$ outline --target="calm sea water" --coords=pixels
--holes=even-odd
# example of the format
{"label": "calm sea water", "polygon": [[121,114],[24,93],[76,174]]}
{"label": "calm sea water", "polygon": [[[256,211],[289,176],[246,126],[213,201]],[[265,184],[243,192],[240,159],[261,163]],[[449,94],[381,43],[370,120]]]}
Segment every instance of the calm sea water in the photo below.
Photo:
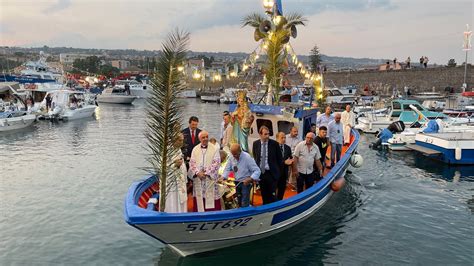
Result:
{"label": "calm sea water", "polygon": [[[126,224],[123,217],[123,201],[129,185],[147,174],[140,169],[147,166],[144,136],[144,102],[139,102],[133,106],[101,105],[96,119],[67,122],[40,121],[33,129],[0,136],[0,265],[20,264],[35,265],[65,264],[94,265],[126,264],[131,265],[309,265],[328,264],[365,265],[369,264],[474,265],[474,167],[449,167],[410,153],[390,153],[374,151],[367,148],[373,137],[363,136],[358,149],[365,159],[364,167],[353,170],[344,189],[336,194],[318,213],[298,226],[275,236],[247,244],[193,257],[181,258],[155,240]],[[186,103],[185,118],[192,114],[200,117],[200,127],[205,128],[217,137],[221,114],[227,105],[203,104],[190,99]]]}

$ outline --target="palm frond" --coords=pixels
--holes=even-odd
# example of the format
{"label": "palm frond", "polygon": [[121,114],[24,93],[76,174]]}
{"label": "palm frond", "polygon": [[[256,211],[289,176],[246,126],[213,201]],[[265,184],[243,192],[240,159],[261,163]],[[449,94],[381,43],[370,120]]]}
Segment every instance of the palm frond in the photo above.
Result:
{"label": "palm frond", "polygon": [[180,151],[179,147],[175,147],[175,143],[180,134],[181,120],[182,116],[180,111],[182,107],[176,95],[184,89],[184,85],[181,81],[183,75],[177,70],[178,66],[183,65],[186,58],[187,48],[189,41],[189,33],[176,30],[169,34],[166,41],[162,45],[162,52],[157,63],[157,71],[152,75],[151,84],[153,88],[150,96],[147,102],[146,119],[146,128],[145,135],[148,141],[147,146],[151,153],[148,159],[152,166],[154,172],[159,180],[160,188],[160,211],[164,211],[166,202],[167,186],[170,182],[175,182],[178,176],[177,169],[173,165],[173,159]]}
{"label": "palm frond", "polygon": [[281,30],[275,31],[272,37],[268,39],[267,58],[267,63],[265,67],[265,73],[266,79],[268,83],[272,87],[276,102],[278,105],[280,90],[280,84],[282,75],[285,69],[283,64],[286,57],[286,53],[284,48],[285,42],[284,43],[285,38],[288,38],[289,34],[288,30],[282,29]]}
{"label": "palm frond", "polygon": [[290,26],[296,26],[300,25],[305,26],[307,21],[307,17],[306,19],[303,15],[296,13],[291,13],[285,16],[287,20],[286,28],[288,29],[292,27]]}
{"label": "palm frond", "polygon": [[262,22],[266,20],[266,18],[262,15],[258,13],[253,13],[246,16],[242,19],[242,27],[249,26],[253,27],[254,28],[258,28]]}

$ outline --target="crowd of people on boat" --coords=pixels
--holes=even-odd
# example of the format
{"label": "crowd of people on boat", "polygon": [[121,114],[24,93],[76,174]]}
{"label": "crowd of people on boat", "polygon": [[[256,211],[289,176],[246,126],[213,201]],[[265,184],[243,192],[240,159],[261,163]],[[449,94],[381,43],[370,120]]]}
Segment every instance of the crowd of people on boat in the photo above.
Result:
{"label": "crowd of people on boat", "polygon": [[[210,137],[208,132],[199,128],[199,117],[191,116],[188,121],[188,127],[182,130],[180,136],[175,145],[181,151],[173,157],[175,166],[179,171],[179,177],[175,180],[169,180],[165,212],[187,212],[188,191],[192,185],[193,205],[193,212],[200,212],[221,210],[225,209],[221,187],[230,182],[235,189],[238,207],[247,207],[251,205],[252,188],[258,184],[263,204],[267,204],[284,199],[288,182],[293,191],[300,193],[309,188],[322,178],[326,168],[330,169],[341,159],[342,145],[350,145],[350,131],[355,125],[355,116],[349,104],[343,113],[333,113],[329,105],[317,119],[315,127],[308,132],[303,140],[298,137],[298,127],[292,127],[289,133],[280,132],[276,133],[276,140],[270,139],[270,129],[264,125],[258,128],[259,138],[252,143],[252,153],[249,152],[248,143],[244,144],[236,140],[235,127],[239,127],[237,111],[232,113],[224,111],[221,126],[219,139]],[[246,117],[247,120],[240,120],[251,124],[253,117]],[[326,153],[331,146],[330,158]],[[234,181],[228,181],[231,176]]]}

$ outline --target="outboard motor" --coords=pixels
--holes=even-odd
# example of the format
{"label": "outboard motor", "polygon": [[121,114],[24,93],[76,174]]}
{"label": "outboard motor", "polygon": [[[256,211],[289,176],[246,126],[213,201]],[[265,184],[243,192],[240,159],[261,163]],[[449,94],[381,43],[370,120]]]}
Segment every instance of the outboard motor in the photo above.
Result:
{"label": "outboard motor", "polygon": [[403,121],[397,121],[392,123],[386,128],[389,130],[393,133],[400,133],[404,131],[405,127],[405,125]]}
{"label": "outboard motor", "polygon": [[388,127],[384,129],[379,133],[377,135],[377,141],[371,144],[370,147],[374,149],[384,148],[383,147],[385,146],[383,144],[387,143],[390,138],[392,138],[394,133],[399,133],[403,132],[405,128],[405,124],[401,121],[397,121],[392,123],[388,126]]}

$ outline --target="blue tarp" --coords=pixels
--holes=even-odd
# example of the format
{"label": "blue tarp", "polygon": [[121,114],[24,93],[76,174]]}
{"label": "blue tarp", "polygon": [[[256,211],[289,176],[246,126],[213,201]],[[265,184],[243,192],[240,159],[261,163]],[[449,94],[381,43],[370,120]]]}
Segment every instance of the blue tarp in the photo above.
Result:
{"label": "blue tarp", "polygon": [[386,127],[385,130],[384,128],[380,134],[379,133],[379,138],[382,142],[383,143],[387,143],[389,139],[393,137],[393,133],[389,130]]}
{"label": "blue tarp", "polygon": [[439,129],[439,127],[438,123],[434,120],[430,120],[428,123],[427,128],[426,127],[423,131],[423,133],[438,133]]}

